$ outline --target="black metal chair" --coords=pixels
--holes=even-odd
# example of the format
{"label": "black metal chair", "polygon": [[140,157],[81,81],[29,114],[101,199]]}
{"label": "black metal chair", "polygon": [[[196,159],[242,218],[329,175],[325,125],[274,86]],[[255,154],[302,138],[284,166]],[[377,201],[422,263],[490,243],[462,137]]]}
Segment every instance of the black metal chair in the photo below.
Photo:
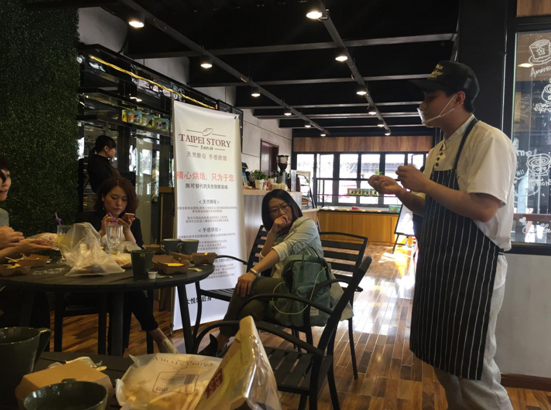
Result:
{"label": "black metal chair", "polygon": [[[202,309],[202,297],[208,297],[229,302],[233,294],[234,288],[214,290],[207,290],[201,289],[199,281],[196,283],[197,305],[197,313],[193,336],[197,337],[199,327],[201,323]],[[251,269],[259,260],[259,255],[266,241],[267,232],[262,224],[258,231],[250,253],[248,261],[242,260],[233,256],[223,255],[218,255],[215,259],[227,258],[235,260],[240,262],[246,266],[247,271]],[[263,272],[263,276],[269,275],[270,272]]]}
{"label": "black metal chair", "polygon": [[[336,232],[321,232],[320,236],[325,259],[331,264],[332,271],[337,279],[341,279],[349,277],[360,265],[363,259],[368,242],[368,238],[362,236],[351,234]],[[353,318],[349,318],[349,339],[354,378],[358,378],[357,362],[355,352]],[[364,290],[357,286],[355,291],[360,292]],[[355,298],[351,298],[351,306]]]}
{"label": "black metal chair", "polygon": [[[314,292],[325,286],[329,286],[335,282],[344,282],[348,284],[341,298],[333,310],[317,303],[294,295],[268,294],[261,294],[250,298],[248,302],[259,299],[271,300],[275,298],[281,298],[299,301],[331,315],[316,347],[310,342],[305,342],[273,325],[265,322],[255,323],[258,329],[275,335],[301,348],[306,352],[264,347],[273,370],[279,390],[283,392],[287,392],[301,395],[299,409],[305,409],[307,399],[309,399],[309,410],[317,409],[318,398],[327,377],[332,403],[334,410],[339,410],[340,406],[334,376],[333,359],[335,335],[342,313],[346,306],[354,297],[354,293],[369,267],[372,260],[371,256],[366,256],[351,276],[326,281],[318,285]],[[238,325],[240,321],[220,321],[212,324],[203,329],[194,342],[192,353],[196,353],[203,337],[213,329],[225,325]],[[306,327],[310,327],[310,309],[306,309],[302,316]]]}

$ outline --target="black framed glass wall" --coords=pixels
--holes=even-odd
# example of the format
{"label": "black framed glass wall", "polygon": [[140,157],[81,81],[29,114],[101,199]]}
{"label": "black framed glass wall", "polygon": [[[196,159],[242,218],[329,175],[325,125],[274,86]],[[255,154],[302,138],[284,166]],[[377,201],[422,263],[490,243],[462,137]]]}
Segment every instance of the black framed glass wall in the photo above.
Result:
{"label": "black framed glass wall", "polygon": [[425,164],[427,152],[402,152],[398,153],[384,152],[356,152],[335,154],[329,153],[303,153],[297,154],[297,172],[304,172],[316,176],[310,180],[311,189],[314,193],[318,206],[362,206],[383,207],[399,204],[399,200],[393,196],[357,196],[348,194],[349,189],[370,189],[368,179],[377,172],[396,178],[395,171],[399,165],[410,164],[420,168]]}
{"label": "black framed glass wall", "polygon": [[549,198],[551,191],[550,185],[551,155],[551,24],[546,29],[542,27],[526,26],[515,33],[514,55],[513,68],[512,106],[510,135],[517,153],[517,168],[515,180],[515,214],[512,230],[512,242],[524,244],[551,244],[551,202]]}

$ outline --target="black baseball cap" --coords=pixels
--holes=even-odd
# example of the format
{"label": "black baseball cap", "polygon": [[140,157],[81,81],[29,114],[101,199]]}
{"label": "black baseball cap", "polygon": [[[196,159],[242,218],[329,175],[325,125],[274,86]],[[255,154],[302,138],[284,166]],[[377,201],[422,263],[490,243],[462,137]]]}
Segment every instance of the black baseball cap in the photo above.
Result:
{"label": "black baseball cap", "polygon": [[448,87],[455,90],[463,92],[474,100],[477,96],[479,92],[479,86],[477,78],[473,70],[468,66],[461,63],[450,61],[440,61],[427,79],[419,80],[411,80],[412,83],[424,91],[431,91],[440,90]]}

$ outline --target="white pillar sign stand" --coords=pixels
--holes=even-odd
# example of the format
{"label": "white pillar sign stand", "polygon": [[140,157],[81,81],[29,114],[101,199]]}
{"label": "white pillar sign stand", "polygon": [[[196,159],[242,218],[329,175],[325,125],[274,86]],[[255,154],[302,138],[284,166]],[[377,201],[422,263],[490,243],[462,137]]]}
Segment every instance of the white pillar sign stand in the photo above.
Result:
{"label": "white pillar sign stand", "polygon": [[[246,260],[243,205],[240,134],[237,115],[208,109],[173,101],[173,129],[175,168],[176,230],[178,239],[199,239],[199,252],[213,252],[237,257]],[[215,272],[200,284],[202,289],[218,289],[234,287],[244,268],[241,264],[232,260],[215,261]],[[227,303],[219,300],[203,300],[202,323],[222,319],[227,309]],[[192,325],[195,321],[197,308],[197,297],[194,285],[187,285],[188,302]],[[182,329],[178,297],[175,297],[174,329]]]}

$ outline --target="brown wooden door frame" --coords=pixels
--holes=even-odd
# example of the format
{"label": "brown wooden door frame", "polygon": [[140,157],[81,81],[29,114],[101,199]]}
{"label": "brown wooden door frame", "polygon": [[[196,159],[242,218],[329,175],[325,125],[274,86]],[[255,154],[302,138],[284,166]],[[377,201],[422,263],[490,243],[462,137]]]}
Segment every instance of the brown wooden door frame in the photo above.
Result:
{"label": "brown wooden door frame", "polygon": [[278,171],[277,162],[277,156],[279,153],[279,146],[265,140],[261,140],[260,161],[260,170],[266,173],[270,177],[274,171]]}

